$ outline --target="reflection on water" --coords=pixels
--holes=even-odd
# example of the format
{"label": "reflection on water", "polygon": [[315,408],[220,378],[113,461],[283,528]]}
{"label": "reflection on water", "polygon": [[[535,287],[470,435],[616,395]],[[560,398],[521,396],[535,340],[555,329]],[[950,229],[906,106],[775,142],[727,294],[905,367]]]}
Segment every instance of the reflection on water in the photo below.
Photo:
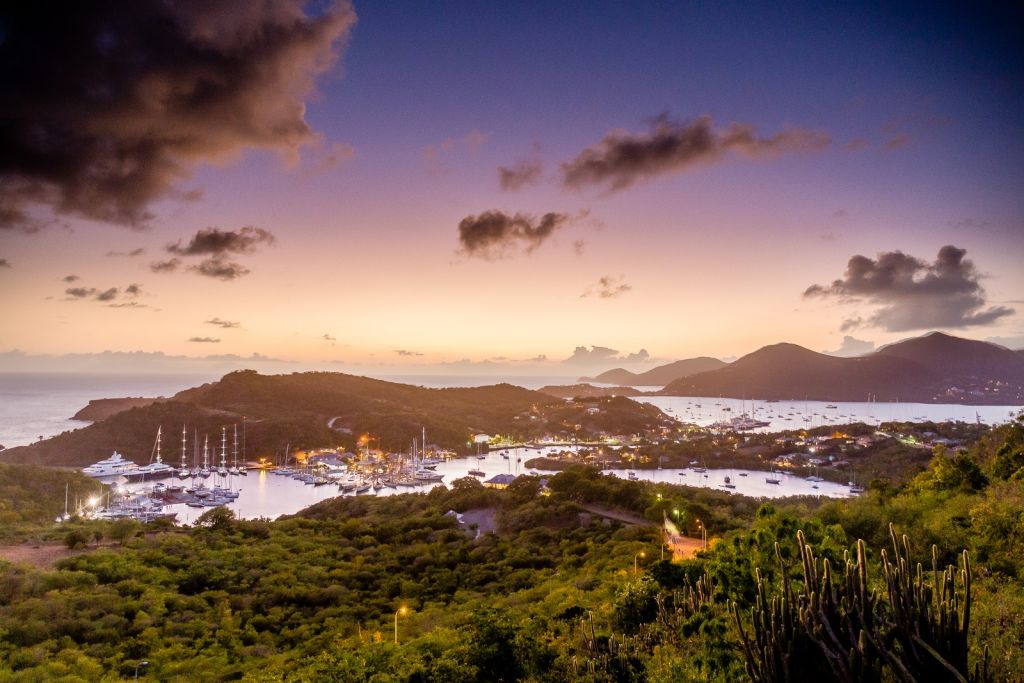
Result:
{"label": "reflection on water", "polygon": [[[634,470],[637,480],[708,488],[750,496],[770,498],[799,495],[811,495],[837,498],[851,496],[847,486],[824,481],[815,483],[790,474],[734,469],[716,469],[703,473],[685,469]],[[267,471],[250,470],[248,476],[231,478],[232,487],[241,491],[241,495],[228,506],[240,518],[253,519],[262,517],[271,519],[294,513],[317,502],[342,495],[336,485],[311,486],[287,476],[279,476]],[[529,470],[523,463],[533,458],[557,452],[565,447],[548,447],[540,449],[497,450],[480,457],[457,458],[437,465],[436,472],[443,475],[445,484],[466,476],[471,468],[483,471],[486,475],[478,478],[484,481],[498,474],[555,474],[547,471]],[[177,522],[191,524],[209,508],[192,508],[182,504],[167,506],[167,510],[177,512]],[[375,493],[372,489],[361,495],[385,496],[413,492],[428,492],[436,483],[413,487],[383,488]],[[627,478],[629,470],[606,470],[607,474]],[[735,489],[725,489],[725,477],[729,477]],[[769,484],[766,480],[770,476],[779,480],[780,484]],[[165,480],[170,484],[179,480]]]}

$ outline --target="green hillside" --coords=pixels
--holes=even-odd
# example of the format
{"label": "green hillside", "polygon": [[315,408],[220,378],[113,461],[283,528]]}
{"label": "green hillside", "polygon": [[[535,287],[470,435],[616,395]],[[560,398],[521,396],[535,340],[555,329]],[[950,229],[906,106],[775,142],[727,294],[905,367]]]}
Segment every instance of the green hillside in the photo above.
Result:
{"label": "green hillside", "polygon": [[656,408],[622,398],[596,398],[570,403],[548,395],[507,384],[473,388],[431,389],[336,373],[302,373],[265,376],[250,370],[228,374],[219,381],[184,391],[169,400],[119,412],[100,422],[24,447],[11,448],[0,456],[3,462],[83,466],[108,456],[114,449],[138,463],[150,462],[158,426],[163,428],[163,457],[176,463],[181,455],[180,435],[183,424],[187,426],[188,456],[194,455],[194,438],[206,435],[219,444],[222,427],[227,427],[230,440],[237,424],[247,459],[273,458],[289,444],[294,448],[338,447],[352,449],[361,435],[370,435],[373,446],[393,451],[408,451],[413,439],[419,439],[425,427],[428,441],[456,451],[468,452],[472,436],[479,433],[512,435],[526,440],[546,435],[585,437],[594,433],[633,434],[656,429],[670,420]]}

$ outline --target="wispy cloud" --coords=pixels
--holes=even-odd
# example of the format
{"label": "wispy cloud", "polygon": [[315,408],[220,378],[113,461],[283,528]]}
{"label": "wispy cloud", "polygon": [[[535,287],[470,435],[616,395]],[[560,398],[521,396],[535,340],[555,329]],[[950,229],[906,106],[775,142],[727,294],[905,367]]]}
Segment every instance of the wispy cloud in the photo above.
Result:
{"label": "wispy cloud", "polygon": [[220,343],[221,340],[219,338],[205,337],[191,337],[186,341],[193,343]]}
{"label": "wispy cloud", "polygon": [[234,329],[240,327],[240,323],[221,319],[218,316],[204,321],[204,324],[213,325],[225,329]]}
{"label": "wispy cloud", "polygon": [[423,356],[423,353],[402,349],[396,349],[394,352],[398,355],[404,357],[416,357]]}
{"label": "wispy cloud", "polygon": [[12,267],[9,261],[5,258],[0,258],[0,268],[10,268]]}
{"label": "wispy cloud", "polygon": [[146,250],[140,247],[129,251],[112,250],[107,252],[105,256],[112,257],[136,257],[145,254]]}
{"label": "wispy cloud", "polygon": [[751,159],[770,159],[789,153],[822,151],[830,144],[830,137],[824,132],[790,128],[767,137],[759,137],[754,127],[748,124],[733,123],[723,128],[715,128],[712,119],[706,116],[687,123],[676,123],[663,116],[656,120],[651,130],[641,133],[613,129],[602,140],[561,165],[562,183],[565,187],[579,189],[591,186],[604,186],[610,193],[625,189],[640,181],[721,162],[731,153]]}
{"label": "wispy cloud", "polygon": [[73,283],[79,280],[80,278],[79,276],[72,274],[62,277],[62,281],[66,283]]}
{"label": "wispy cloud", "polygon": [[423,149],[423,156],[426,161],[431,162],[437,162],[441,156],[459,150],[470,151],[474,151],[481,147],[487,140],[489,135],[482,132],[477,129],[473,129],[466,134],[458,138],[452,137],[448,137],[440,143],[435,145],[429,145]]}
{"label": "wispy cloud", "polygon": [[251,226],[245,226],[237,230],[224,230],[214,227],[209,227],[199,230],[186,243],[182,240],[166,245],[165,250],[175,256],[167,260],[155,261],[150,264],[150,271],[161,273],[175,272],[183,264],[182,257],[206,256],[207,257],[195,265],[188,266],[188,270],[207,277],[227,281],[236,279],[251,272],[247,267],[232,259],[233,255],[252,254],[262,246],[273,245],[277,238],[267,229]]}
{"label": "wispy cloud", "polygon": [[596,284],[588,287],[586,291],[580,295],[580,298],[595,297],[606,299],[615,298],[631,290],[633,287],[624,281],[624,276],[604,276],[600,278]]}
{"label": "wispy cloud", "polygon": [[499,184],[502,189],[508,191],[514,191],[528,185],[534,184],[540,181],[543,173],[543,162],[539,159],[535,158],[528,160],[521,160],[512,166],[508,167],[499,167]]}

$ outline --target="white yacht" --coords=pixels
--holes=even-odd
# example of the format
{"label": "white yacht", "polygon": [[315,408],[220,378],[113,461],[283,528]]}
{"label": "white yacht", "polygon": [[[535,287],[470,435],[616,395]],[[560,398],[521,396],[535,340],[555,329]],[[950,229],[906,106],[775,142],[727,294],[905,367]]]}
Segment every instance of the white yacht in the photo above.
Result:
{"label": "white yacht", "polygon": [[111,457],[97,462],[83,469],[82,473],[90,477],[102,480],[107,479],[113,479],[120,476],[125,476],[137,470],[139,466],[135,463],[126,459],[119,453],[115,451]]}

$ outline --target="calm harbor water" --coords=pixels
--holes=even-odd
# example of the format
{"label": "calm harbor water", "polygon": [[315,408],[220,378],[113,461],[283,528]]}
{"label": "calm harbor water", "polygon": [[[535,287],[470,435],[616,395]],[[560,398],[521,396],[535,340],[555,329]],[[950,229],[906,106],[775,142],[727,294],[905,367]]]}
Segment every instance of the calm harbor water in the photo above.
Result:
{"label": "calm harbor water", "polygon": [[[768,472],[734,469],[714,469],[701,473],[685,467],[659,470],[635,469],[636,480],[675,484],[727,491],[724,480],[727,475],[736,487],[732,493],[756,497],[775,498],[787,496],[808,495],[842,498],[851,496],[847,486],[825,481],[816,483],[790,474],[780,473],[771,476],[780,480],[779,484],[767,484]],[[266,471],[250,471],[246,477],[231,477],[231,486],[241,492],[238,498],[228,506],[241,518],[252,519],[264,517],[271,519],[296,512],[317,502],[342,495],[352,496],[357,494],[342,494],[336,485],[312,486],[286,476],[279,476]],[[547,471],[526,468],[524,463],[532,458],[562,450],[566,447],[546,447],[542,449],[494,450],[482,457],[457,458],[437,465],[436,472],[444,475],[443,485],[449,485],[456,479],[467,476],[470,469],[485,471],[484,481],[498,474],[555,474]],[[167,510],[177,512],[177,522],[191,524],[209,508],[192,508],[182,504],[167,506]],[[386,496],[414,492],[427,492],[439,483],[412,487],[384,488],[376,493],[371,490],[360,495]],[[626,478],[630,475],[628,470],[605,470],[608,475]],[[130,485],[133,490],[143,489],[144,485]],[[167,478],[166,483],[178,482]]]}
{"label": "calm harbor water", "polygon": [[725,398],[659,396],[648,397],[636,397],[636,400],[654,405],[668,414],[683,421],[705,426],[746,413],[757,419],[770,422],[770,426],[753,431],[769,432],[862,422],[871,425],[894,421],[906,422],[945,421],[981,422],[988,425],[1005,423],[1024,409],[1024,406],[975,406],[955,404],[795,401],[767,402]]}

